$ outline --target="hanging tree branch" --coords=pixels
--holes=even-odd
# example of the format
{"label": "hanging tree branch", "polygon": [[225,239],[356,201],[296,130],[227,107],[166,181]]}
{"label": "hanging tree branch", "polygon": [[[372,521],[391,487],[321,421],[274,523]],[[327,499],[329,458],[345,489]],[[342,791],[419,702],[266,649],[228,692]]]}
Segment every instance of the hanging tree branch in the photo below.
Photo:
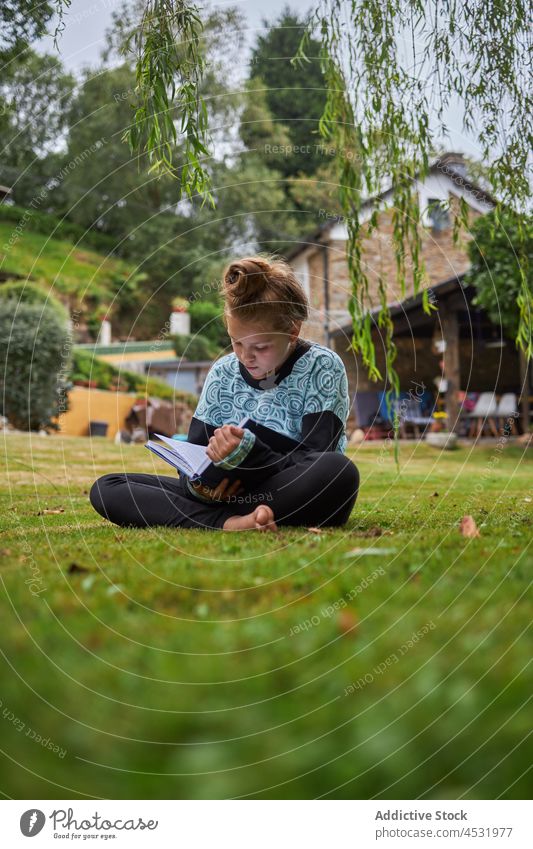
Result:
{"label": "hanging tree branch", "polygon": [[[310,33],[316,25],[322,37],[321,63],[327,86],[327,103],[319,125],[320,135],[335,147],[340,197],[348,232],[347,254],[352,288],[350,311],[353,321],[352,347],[361,355],[372,379],[380,378],[371,331],[371,292],[363,258],[363,241],[376,228],[379,203],[363,226],[361,218],[364,199],[378,196],[387,182],[391,188],[392,243],[396,260],[396,286],[404,297],[409,275],[416,295],[427,280],[423,262],[419,207],[415,181],[426,178],[436,148],[435,137],[447,135],[443,117],[453,97],[458,96],[464,101],[464,130],[476,131],[491,188],[497,199],[496,216],[505,207],[518,223],[519,243],[516,247],[520,265],[521,286],[517,301],[519,324],[516,342],[530,358],[532,354],[533,299],[528,279],[525,228],[530,190],[526,176],[531,146],[531,101],[527,77],[531,44],[526,2],[507,3],[500,0],[478,0],[464,4],[451,0],[321,0],[292,63],[308,61],[305,50]],[[392,321],[388,304],[391,282],[378,278],[377,289],[380,307],[377,322],[384,332],[389,392],[398,391]],[[454,211],[454,239],[468,222],[464,199]],[[424,286],[423,302],[426,313],[432,309]],[[432,111],[433,99],[440,105]]]}
{"label": "hanging tree branch", "polygon": [[[195,194],[203,196],[202,206],[207,201],[214,206],[209,175],[201,160],[208,155],[208,118],[206,105],[199,91],[205,65],[200,45],[200,38],[203,26],[197,7],[183,0],[146,0],[140,25],[131,35],[128,46],[136,51],[136,90],[137,102],[132,123],[124,135],[132,152],[147,154],[151,170],[179,176],[182,191],[190,198]],[[184,136],[183,163],[179,167],[173,162],[178,136],[175,119],[181,119],[179,130]]]}

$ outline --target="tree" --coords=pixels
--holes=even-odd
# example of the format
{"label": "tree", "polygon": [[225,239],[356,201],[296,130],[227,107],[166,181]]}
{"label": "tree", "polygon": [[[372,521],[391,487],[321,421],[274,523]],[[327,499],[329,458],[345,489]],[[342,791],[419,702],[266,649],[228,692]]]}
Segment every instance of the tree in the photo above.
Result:
{"label": "tree", "polygon": [[54,312],[59,320],[67,328],[69,320],[69,313],[62,303],[38,284],[17,280],[10,281],[8,280],[0,286],[0,308],[3,303],[10,301],[13,305],[24,304],[45,306]]}
{"label": "tree", "polygon": [[[42,2],[36,3],[31,0],[3,0],[0,6],[0,62],[4,77],[10,73],[10,65],[17,62],[30,43],[42,37],[46,33],[47,27],[58,5],[62,11],[61,3],[49,2]],[[64,6],[68,6],[71,0],[63,0]]]}
{"label": "tree", "polygon": [[[348,261],[353,292],[349,305],[353,321],[353,348],[361,353],[371,376],[377,378],[369,301],[369,285],[362,262],[362,241],[377,222],[377,208],[365,227],[360,226],[363,199],[379,195],[386,179],[392,185],[393,241],[398,269],[394,287],[406,292],[406,268],[413,265],[415,294],[425,284],[425,274],[421,258],[420,213],[414,181],[426,178],[438,140],[446,135],[445,112],[454,98],[460,98],[464,107],[464,128],[475,134],[483,160],[487,161],[492,194],[497,197],[496,221],[504,207],[513,209],[522,228],[530,197],[527,173],[533,115],[528,79],[532,34],[529,22],[529,5],[522,0],[509,4],[480,0],[467,4],[444,4],[431,0],[339,0],[321,0],[306,30],[292,65],[311,64],[313,33],[319,32],[321,69],[325,79],[326,103],[319,124],[320,136],[335,148],[340,199],[348,226]],[[182,193],[215,203],[210,190],[210,173],[202,157],[207,154],[208,136],[207,110],[200,88],[206,65],[198,49],[202,27],[197,7],[183,0],[145,0],[143,19],[135,35],[137,111],[129,140],[134,150],[147,153],[155,168],[164,168],[179,178]],[[533,354],[533,319],[522,256],[517,342],[530,359]],[[388,306],[389,280],[380,281],[381,310],[377,320],[384,332],[388,376],[392,389],[398,390],[398,378],[394,368],[393,324]],[[176,138],[176,111],[185,140],[185,164],[177,171],[168,155]],[[468,223],[464,204],[455,218],[456,230]],[[426,289],[423,307],[431,310]]]}
{"label": "tree", "polygon": [[281,172],[280,163],[285,150],[289,151],[291,146],[291,140],[288,127],[280,121],[276,121],[268,104],[266,85],[259,77],[255,77],[246,81],[243,94],[244,104],[239,123],[239,136],[248,150],[260,155],[261,159],[268,167]]}
{"label": "tree", "polygon": [[3,182],[13,187],[13,196],[17,203],[27,206],[52,176],[61,158],[57,153],[57,143],[62,137],[67,126],[69,107],[75,84],[74,78],[65,71],[60,61],[54,56],[37,54],[27,49],[21,58],[13,64],[10,73],[3,77],[0,87],[0,102],[4,104],[0,121],[0,148],[2,152],[0,167]]}
{"label": "tree", "polygon": [[283,122],[294,151],[279,157],[275,168],[285,176],[295,176],[300,173],[313,175],[324,159],[319,151],[320,139],[317,126],[326,104],[325,82],[319,60],[320,42],[310,36],[307,42],[307,54],[309,61],[306,67],[295,67],[291,62],[306,30],[307,20],[301,19],[286,6],[277,20],[270,22],[264,18],[262,23],[266,30],[266,35],[260,35],[252,54],[251,65],[251,80],[256,83],[259,96],[261,84],[265,86],[264,96],[274,122]]}
{"label": "tree", "polygon": [[11,131],[8,138],[3,139],[3,158],[16,165],[30,163],[34,157],[45,155],[56,144],[66,127],[68,111],[76,80],[72,75],[65,72],[61,63],[56,57],[49,55],[40,55],[30,50],[24,54],[23,61],[17,62],[11,74],[0,82],[0,94]]}
{"label": "tree", "polygon": [[[533,223],[530,217],[524,221],[518,219],[511,210],[506,209],[497,218],[494,212],[477,219],[472,228],[472,240],[467,244],[471,265],[464,282],[472,284],[477,292],[474,302],[485,310],[493,323],[501,328],[501,333],[520,340],[520,313],[517,307],[517,301],[521,310],[530,315],[533,311],[533,282],[532,278],[533,258]],[[529,389],[528,366],[523,347],[519,345],[522,421],[524,432],[529,429]],[[526,301],[522,302],[525,292]]]}
{"label": "tree", "polygon": [[481,306],[495,325],[501,327],[504,333],[515,338],[519,328],[519,313],[516,307],[516,302],[522,292],[522,274],[524,269],[521,265],[521,256],[527,260],[527,285],[529,302],[524,305],[526,310],[533,311],[533,282],[531,276],[533,265],[533,223],[530,218],[520,229],[514,215],[509,211],[504,211],[496,222],[494,213],[490,213],[477,219],[472,228],[472,239],[468,244],[468,250],[471,266],[464,280],[476,288],[475,304]]}
{"label": "tree", "polygon": [[[148,177],[145,158],[132,157],[121,137],[131,118],[130,95],[134,82],[133,74],[126,64],[114,69],[88,72],[71,107],[68,119],[70,128],[64,160],[68,172],[57,183],[56,208],[76,223],[114,236],[119,241],[128,238],[133,227],[159,210],[165,189],[169,187],[169,180],[157,181],[154,175]],[[54,193],[53,187],[51,195],[53,201]]]}

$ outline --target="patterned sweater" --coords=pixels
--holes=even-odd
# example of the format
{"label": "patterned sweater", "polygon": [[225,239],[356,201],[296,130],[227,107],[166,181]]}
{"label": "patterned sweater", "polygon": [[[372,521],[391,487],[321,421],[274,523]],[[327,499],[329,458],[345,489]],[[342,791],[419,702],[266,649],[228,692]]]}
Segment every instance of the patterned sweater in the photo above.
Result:
{"label": "patterned sweater", "polygon": [[[236,424],[243,418],[247,417],[300,443],[300,448],[285,455],[274,451],[247,428],[238,447],[223,460],[213,464],[223,469],[255,469],[254,480],[259,480],[298,462],[300,452],[317,451],[337,451],[344,453],[347,443],[345,428],[349,410],[348,382],[343,362],[337,354],[325,346],[299,338],[293,352],[274,374],[262,379],[255,379],[233,353],[223,356],[213,364],[206,378],[188,433],[188,440],[206,446],[216,427],[231,423]],[[198,493],[189,485],[190,490],[198,497]]]}

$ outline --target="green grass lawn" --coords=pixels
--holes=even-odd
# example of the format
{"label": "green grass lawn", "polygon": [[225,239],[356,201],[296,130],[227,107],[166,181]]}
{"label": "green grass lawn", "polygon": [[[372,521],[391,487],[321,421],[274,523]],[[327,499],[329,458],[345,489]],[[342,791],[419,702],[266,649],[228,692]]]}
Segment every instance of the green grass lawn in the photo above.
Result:
{"label": "green grass lawn", "polygon": [[[442,454],[424,446],[403,445],[399,475],[390,451],[370,442],[352,455],[361,472],[361,495],[347,527],[314,533],[299,528],[283,529],[279,535],[244,532],[118,528],[102,520],[89,506],[88,491],[95,477],[112,470],[165,471],[142,446],[117,446],[101,440],[9,436],[3,440],[1,481],[2,673],[0,721],[4,795],[16,798],[527,798],[531,788],[530,626],[532,609],[527,594],[531,568],[532,460],[516,445],[465,448]],[[482,535],[477,539],[462,538],[457,527],[464,513],[473,514]]]}

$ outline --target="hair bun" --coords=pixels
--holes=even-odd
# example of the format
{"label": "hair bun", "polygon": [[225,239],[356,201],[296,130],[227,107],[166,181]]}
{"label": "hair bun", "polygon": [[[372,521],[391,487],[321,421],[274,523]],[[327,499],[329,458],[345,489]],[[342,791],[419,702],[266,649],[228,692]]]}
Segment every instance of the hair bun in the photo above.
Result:
{"label": "hair bun", "polygon": [[272,254],[249,256],[237,259],[229,264],[225,269],[222,276],[222,292],[224,299],[224,323],[230,315],[237,317],[246,322],[266,324],[276,328],[277,332],[292,332],[295,324],[303,322],[308,318],[309,306],[306,294],[290,265],[282,258]]}
{"label": "hair bun", "polygon": [[225,272],[224,281],[226,287],[231,288],[232,292],[242,294],[246,291],[251,291],[256,292],[262,290],[266,284],[266,276],[270,271],[270,262],[260,259],[245,258],[231,263]]}

